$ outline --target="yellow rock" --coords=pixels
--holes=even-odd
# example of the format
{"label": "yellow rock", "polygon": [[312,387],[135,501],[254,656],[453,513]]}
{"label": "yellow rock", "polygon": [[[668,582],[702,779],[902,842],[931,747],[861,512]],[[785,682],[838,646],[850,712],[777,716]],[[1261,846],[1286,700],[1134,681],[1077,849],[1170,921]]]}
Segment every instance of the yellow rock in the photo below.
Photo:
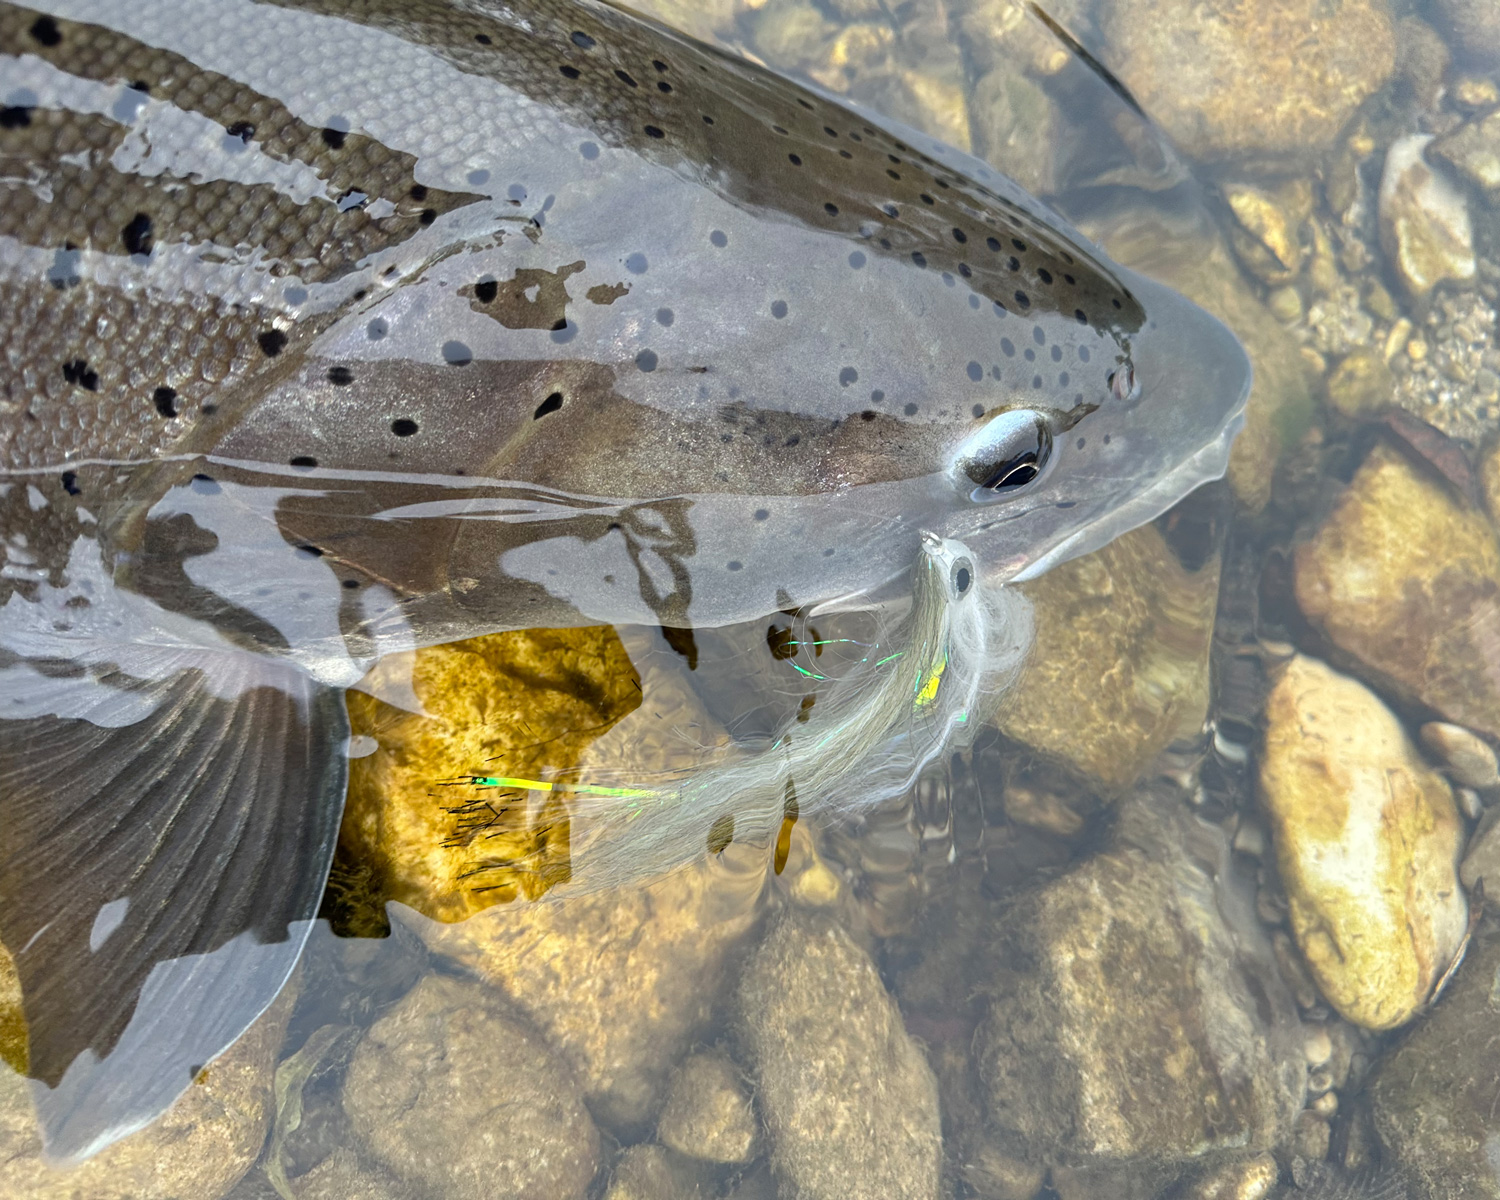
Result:
{"label": "yellow rock", "polygon": [[1295,590],[1300,610],[1340,649],[1361,661],[1377,679],[1435,709],[1449,721],[1500,738],[1500,545],[1486,516],[1459,501],[1448,488],[1417,469],[1395,450],[1382,445],[1373,449],[1316,535],[1296,551]]}
{"label": "yellow rock", "polygon": [[1371,348],[1359,347],[1346,356],[1327,381],[1328,402],[1340,415],[1355,419],[1378,415],[1394,404],[1394,379],[1383,357]]}
{"label": "yellow rock", "polygon": [[1270,821],[1293,933],[1322,994],[1348,1020],[1376,1031],[1397,1027],[1415,1015],[1452,961],[1467,928],[1467,905],[1455,871],[1465,832],[1446,779],[1423,762],[1395,716],[1365,686],[1311,658],[1297,656],[1287,666],[1268,697],[1266,743],[1260,769],[1261,797]]}
{"label": "yellow rock", "polygon": [[439,920],[457,921],[498,902],[535,898],[571,876],[571,827],[566,807],[556,795],[538,805],[516,791],[442,785],[457,777],[483,773],[543,781],[577,766],[585,748],[640,703],[640,680],[617,634],[609,626],[578,629],[515,631],[427,648],[383,662],[381,672],[410,671],[411,688],[428,715],[407,712],[358,691],[347,694],[353,732],[376,740],[376,752],[353,760],[341,840],[345,854],[374,872],[376,891]]}
{"label": "yellow rock", "polygon": [[148,1127],[113,1144],[78,1167],[61,1171],[44,1163],[27,1081],[13,1069],[17,1045],[24,1047],[25,1028],[20,1016],[20,988],[11,957],[0,947],[0,1046],[6,1049],[6,1063],[0,1063],[0,1196],[42,1200],[214,1200],[226,1195],[255,1162],[267,1134],[272,1114],[272,1075],[296,993],[291,985],[238,1042],[210,1065],[167,1113]]}
{"label": "yellow rock", "polygon": [[965,152],[971,150],[971,138],[964,82],[961,75],[947,76],[911,70],[901,72],[901,79],[921,109],[926,119],[920,123],[924,131]]}
{"label": "yellow rock", "polygon": [[1231,231],[1234,247],[1241,260],[1262,281],[1271,285],[1285,283],[1297,275],[1303,263],[1304,252],[1299,231],[1302,223],[1311,214],[1313,203],[1311,186],[1300,178],[1275,192],[1247,184],[1235,183],[1225,185],[1224,196],[1237,222]]}
{"label": "yellow rock", "polygon": [[1126,534],[1094,554],[1066,563],[1023,587],[1036,609],[1036,640],[1020,680],[1007,694],[996,723],[1007,736],[1063,760],[1112,789],[1124,788],[1175,737],[1202,724],[1208,700],[1208,655],[1218,588],[1218,559],[1193,572],[1183,568],[1155,525]]}

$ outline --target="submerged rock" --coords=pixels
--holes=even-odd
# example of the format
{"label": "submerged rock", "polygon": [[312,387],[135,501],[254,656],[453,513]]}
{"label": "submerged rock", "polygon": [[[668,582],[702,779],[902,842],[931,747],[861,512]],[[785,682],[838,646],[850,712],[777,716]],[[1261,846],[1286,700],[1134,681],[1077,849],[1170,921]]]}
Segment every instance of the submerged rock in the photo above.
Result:
{"label": "submerged rock", "polygon": [[1429,152],[1449,165],[1477,186],[1500,197],[1500,109],[1465,123],[1456,130],[1433,142]]}
{"label": "submerged rock", "polygon": [[1372,450],[1324,523],[1295,556],[1295,591],[1300,610],[1341,650],[1359,660],[1380,681],[1436,710],[1449,720],[1492,737],[1500,737],[1500,545],[1488,520],[1395,450],[1382,444]]}
{"label": "submerged rock", "polygon": [[1491,924],[1477,932],[1462,966],[1433,1011],[1380,1065],[1369,1087],[1375,1127],[1388,1159],[1413,1183],[1412,1200],[1497,1200],[1500,1196],[1494,1156],[1500,1141],[1500,1110],[1496,1103],[1500,1070],[1500,1042],[1494,1035],[1500,1024],[1500,993],[1495,983],[1500,966],[1500,935]]}
{"label": "submerged rock", "polygon": [[639,1144],[627,1148],[616,1165],[610,1185],[603,1200],[700,1200],[706,1193],[692,1165],[683,1161],[661,1145]]}
{"label": "submerged rock", "polygon": [[[353,1151],[343,1146],[294,1181],[296,1200],[417,1200],[409,1187],[364,1166]],[[264,1200],[269,1200],[277,1194],[267,1187]]]}
{"label": "submerged rock", "polygon": [[1134,797],[1122,811],[1118,843],[1052,883],[1013,904],[996,922],[997,940],[984,957],[996,965],[972,1046],[989,1143],[1007,1156],[1052,1167],[1054,1185],[1064,1169],[1079,1195],[1136,1195],[1155,1178],[1159,1185],[1190,1167],[1282,1145],[1302,1104],[1307,1072],[1294,1004],[1272,965],[1272,952],[1233,890],[1219,890],[1208,870],[1181,855],[1183,840],[1208,846],[1224,889],[1229,883],[1228,850],[1220,834],[1185,815],[1160,812],[1152,800]]}
{"label": "submerged rock", "polygon": [[1395,380],[1383,357],[1370,347],[1360,347],[1351,351],[1331,374],[1326,384],[1329,405],[1342,416],[1353,419],[1362,419],[1379,415],[1394,404]]}
{"label": "submerged rock", "polygon": [[343,1106],[366,1151],[404,1181],[454,1200],[582,1200],[594,1175],[599,1155],[598,1135],[569,1069],[535,1034],[501,1007],[493,993],[479,983],[431,974],[372,1025],[350,1062],[343,1089]]}
{"label": "submerged rock", "polygon": [[1165,745],[1188,730],[1200,727],[1207,709],[1209,648],[1218,591],[1218,557],[1184,567],[1157,527],[1147,526],[1122,536],[1095,553],[1064,564],[1024,587],[1036,613],[1036,640],[1021,677],[1005,699],[996,723],[1008,737],[1056,757],[1112,790],[1128,786]]}
{"label": "submerged rock", "polygon": [[770,1136],[772,1162],[786,1195],[803,1200],[937,1200],[942,1172],[942,1142],[935,1077],[917,1044],[911,1039],[870,958],[838,924],[792,909],[776,922],[746,966],[739,995],[743,1033],[757,1083],[757,1098]]}
{"label": "submerged rock", "polygon": [[674,1072],[657,1128],[657,1137],[666,1146],[692,1158],[727,1164],[744,1164],[754,1159],[758,1125],[738,1068],[721,1053],[701,1053],[688,1056]]}
{"label": "submerged rock", "polygon": [[1395,65],[1395,38],[1387,6],[1374,0],[1263,0],[1252,5],[1225,0],[1118,0],[1102,7],[1106,63],[1183,150],[1197,159],[1214,160],[1272,155],[1303,156],[1326,150],[1362,101],[1385,84]]}
{"label": "submerged rock", "polygon": [[485,913],[459,925],[441,925],[395,909],[399,916],[415,926],[427,945],[499,988],[574,1066],[596,1116],[617,1135],[628,1138],[646,1133],[657,1110],[672,1063],[709,1024],[726,983],[728,955],[756,920],[755,896],[711,867],[686,868],[651,886]]}
{"label": "submerged rock", "polygon": [[1388,148],[1379,190],[1379,217],[1382,246],[1410,294],[1423,297],[1441,282],[1472,280],[1476,271],[1473,232],[1466,199],[1460,189],[1425,158],[1425,150],[1433,140],[1430,135],[1414,134],[1398,139]]}
{"label": "submerged rock", "polygon": [[1477,59],[1500,63],[1500,7],[1491,0],[1435,0],[1436,7],[1451,29],[1460,48],[1469,55]]}
{"label": "submerged rock", "polygon": [[1376,1031],[1400,1026],[1417,1013],[1458,950],[1468,924],[1467,904],[1456,873],[1465,830],[1446,779],[1423,762],[1395,716],[1363,684],[1301,655],[1288,663],[1267,700],[1265,747],[1260,766],[1260,795],[1269,817],[1293,935],[1323,995],[1350,1021]]}
{"label": "submerged rock", "polygon": [[641,682],[616,632],[610,627],[506,632],[385,657],[365,685],[387,699],[354,690],[347,694],[353,732],[376,743],[373,753],[353,759],[341,837],[345,853],[369,867],[382,894],[442,921],[459,921],[487,907],[521,897],[533,899],[572,876],[569,821],[560,804],[536,810],[494,801],[497,792],[441,784],[503,763],[507,775],[533,779],[576,765],[590,743],[641,703]]}
{"label": "submerged rock", "polygon": [[[27,1081],[5,1061],[0,1062],[0,1196],[42,1200],[215,1200],[229,1193],[257,1160],[272,1117],[272,1078],[297,988],[291,986],[231,1048],[202,1071],[193,1085],[157,1122],[113,1144],[75,1168],[61,1170],[44,1163]],[[9,1022],[19,1019],[19,986],[10,955],[0,946],[0,1048],[20,1046],[26,1035]]]}

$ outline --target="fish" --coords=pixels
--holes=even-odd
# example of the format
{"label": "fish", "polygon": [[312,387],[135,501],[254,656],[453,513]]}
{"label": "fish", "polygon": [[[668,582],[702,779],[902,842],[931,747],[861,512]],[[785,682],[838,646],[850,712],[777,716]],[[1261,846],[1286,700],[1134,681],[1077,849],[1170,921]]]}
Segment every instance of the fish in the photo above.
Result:
{"label": "fish", "polygon": [[988,590],[1030,578],[1151,518],[1224,469],[1249,388],[1249,362],[1230,331],[1169,289],[1121,267],[998,170],[887,120],[598,0],[0,0],[0,769],[0,940],[16,962],[28,1032],[24,1061],[49,1161],[76,1163],[152,1121],[272,1003],[298,962],[332,858],[352,749],[342,695],[392,653],[507,629],[606,623],[708,631],[791,610],[859,608],[921,574],[925,533],[963,545]]}

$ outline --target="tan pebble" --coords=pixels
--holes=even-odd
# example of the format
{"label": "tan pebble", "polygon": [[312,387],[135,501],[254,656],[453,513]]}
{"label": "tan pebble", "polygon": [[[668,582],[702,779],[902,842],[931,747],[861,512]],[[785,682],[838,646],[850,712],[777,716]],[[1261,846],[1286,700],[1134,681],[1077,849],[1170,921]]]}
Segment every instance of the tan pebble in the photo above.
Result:
{"label": "tan pebble", "polygon": [[1234,850],[1258,859],[1265,857],[1268,841],[1264,826],[1254,821],[1246,821],[1241,823],[1234,835],[1232,843]]}
{"label": "tan pebble", "polygon": [[1317,1113],[1304,1109],[1295,1119],[1293,1131],[1293,1153],[1306,1160],[1321,1162],[1327,1158],[1331,1139],[1331,1131],[1328,1121]]}
{"label": "tan pebble", "polygon": [[1326,1119],[1330,1119],[1338,1113],[1338,1096],[1336,1091],[1326,1090],[1309,1104],[1309,1110]]}
{"label": "tan pebble", "polygon": [[1452,82],[1449,93],[1455,104],[1464,109],[1476,112],[1500,105],[1500,85],[1492,78],[1474,75],[1461,75]]}
{"label": "tan pebble", "polygon": [[1365,284],[1364,297],[1364,306],[1374,316],[1383,321],[1392,321],[1398,318],[1399,311],[1388,290],[1377,280],[1370,280]]}
{"label": "tan pebble", "polygon": [[1330,406],[1342,416],[1352,419],[1361,419],[1377,415],[1390,407],[1394,401],[1395,382],[1385,361],[1369,347],[1358,347],[1349,353],[1328,378],[1327,395]]}
{"label": "tan pebble", "polygon": [[1335,1086],[1332,1069],[1326,1064],[1312,1068],[1308,1073],[1307,1082],[1307,1091],[1310,1096],[1317,1097],[1328,1091]]}
{"label": "tan pebble", "polygon": [[1464,727],[1445,722],[1429,722],[1420,728],[1419,737],[1423,746],[1446,764],[1450,775],[1456,782],[1470,788],[1488,788],[1500,784],[1500,764],[1492,747],[1476,734]]}
{"label": "tan pebble", "polygon": [[1434,138],[1428,134],[1414,134],[1397,139],[1388,150],[1380,184],[1378,204],[1382,247],[1411,295],[1422,297],[1444,280],[1465,281],[1473,278],[1476,270],[1473,231],[1466,198],[1460,187],[1426,158],[1425,151]]}
{"label": "tan pebble", "polygon": [[1325,1025],[1320,1024],[1304,1026],[1304,1054],[1309,1066],[1320,1066],[1328,1062],[1333,1052],[1332,1040]]}
{"label": "tan pebble", "polygon": [[1479,820],[1485,811],[1483,802],[1478,792],[1471,788],[1465,787],[1460,787],[1455,790],[1455,797],[1463,814],[1468,820],[1475,821]]}
{"label": "tan pebble", "polygon": [[1069,837],[1079,832],[1083,825],[1083,819],[1065,800],[1050,792],[1015,785],[1005,789],[1003,803],[1006,816],[1015,823],[1025,825],[1062,837]]}
{"label": "tan pebble", "polygon": [[1397,320],[1393,325],[1386,338],[1383,348],[1383,356],[1388,363],[1406,348],[1412,332],[1412,325],[1409,319],[1403,317]]}
{"label": "tan pebble", "polygon": [[1422,337],[1412,337],[1405,346],[1408,357],[1415,362],[1421,362],[1426,359],[1429,351],[1428,343]]}
{"label": "tan pebble", "polygon": [[1278,1181],[1279,1169],[1273,1156],[1267,1152],[1249,1159],[1213,1168],[1196,1180],[1183,1195],[1185,1200],[1263,1200],[1271,1194]]}
{"label": "tan pebble", "polygon": [[1301,295],[1295,287],[1288,285],[1273,290],[1268,297],[1268,306],[1277,319],[1287,324],[1295,323],[1302,318],[1304,310]]}

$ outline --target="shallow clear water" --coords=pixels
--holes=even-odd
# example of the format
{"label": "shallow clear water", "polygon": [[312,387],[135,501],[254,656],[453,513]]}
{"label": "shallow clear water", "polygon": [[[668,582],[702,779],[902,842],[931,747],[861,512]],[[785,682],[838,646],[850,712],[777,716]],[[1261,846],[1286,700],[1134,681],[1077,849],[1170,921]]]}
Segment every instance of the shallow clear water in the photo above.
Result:
{"label": "shallow clear water", "polygon": [[[587,822],[568,820],[573,798],[448,782],[475,773],[535,780],[560,767],[599,785],[636,782],[783,728],[889,632],[886,614],[800,612],[671,638],[652,626],[508,633],[394,657],[385,668],[426,710],[349,692],[357,753],[334,872],[293,988],[164,1120],[106,1151],[129,1195],[219,1197],[845,1197],[1122,1198],[1495,1196],[1496,940],[1478,917],[1500,716],[1495,623],[1500,350],[1495,349],[1500,207],[1476,180],[1500,152],[1500,83],[1436,12],[1276,1],[1233,15],[1226,51],[1213,16],[1186,5],[1072,3],[1052,13],[1076,44],[1009,3],[714,3],[648,7],[649,14],[970,150],[1034,191],[1126,265],[1171,284],[1224,320],[1248,347],[1257,381],[1229,475],[1107,547],[1023,584],[1037,624],[1032,655],[970,746],[929,766],[912,792],[847,820],[804,820],[790,801],[774,840],[707,839],[713,854],[649,887],[590,892]],[[21,1166],[17,1194],[71,1195],[69,1176]],[[20,1090],[11,1087],[3,1135],[33,1159]]]}

